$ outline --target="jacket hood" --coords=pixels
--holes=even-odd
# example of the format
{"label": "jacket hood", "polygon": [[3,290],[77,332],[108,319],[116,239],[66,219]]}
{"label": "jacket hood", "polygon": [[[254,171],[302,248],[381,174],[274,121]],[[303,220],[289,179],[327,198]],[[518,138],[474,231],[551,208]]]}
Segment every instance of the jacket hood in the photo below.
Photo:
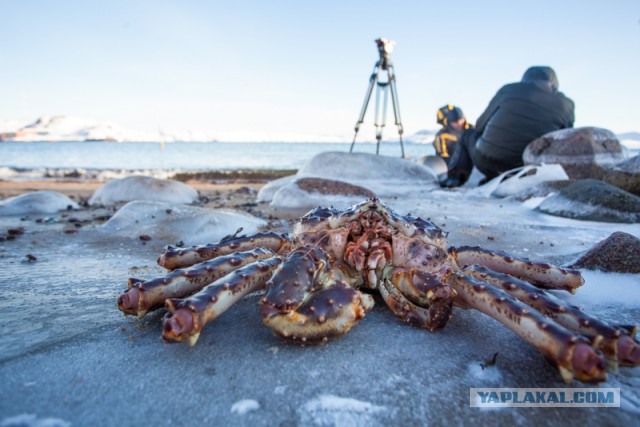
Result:
{"label": "jacket hood", "polygon": [[524,83],[546,83],[554,93],[558,90],[559,86],[558,80],[555,71],[551,67],[545,66],[534,66],[527,69],[524,74],[521,81]]}

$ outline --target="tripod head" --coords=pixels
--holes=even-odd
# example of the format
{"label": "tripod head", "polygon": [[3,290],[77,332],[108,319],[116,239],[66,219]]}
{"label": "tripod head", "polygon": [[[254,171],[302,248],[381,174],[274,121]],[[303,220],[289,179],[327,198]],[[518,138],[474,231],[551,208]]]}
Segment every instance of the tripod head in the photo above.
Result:
{"label": "tripod head", "polygon": [[377,45],[380,57],[380,65],[383,70],[387,70],[391,65],[390,56],[396,43],[394,41],[383,38],[375,39],[375,42]]}

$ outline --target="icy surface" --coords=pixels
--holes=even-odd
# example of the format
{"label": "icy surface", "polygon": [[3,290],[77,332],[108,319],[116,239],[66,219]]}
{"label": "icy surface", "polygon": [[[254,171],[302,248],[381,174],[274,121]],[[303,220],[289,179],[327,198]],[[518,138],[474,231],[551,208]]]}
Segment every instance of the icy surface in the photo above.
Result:
{"label": "icy surface", "polygon": [[99,229],[105,234],[138,239],[141,235],[171,243],[182,241],[188,244],[203,244],[217,241],[243,227],[243,234],[255,234],[259,228],[265,225],[265,221],[242,212],[223,209],[209,209],[185,205],[176,205],[168,203],[141,201],[128,202],[121,208]]}
{"label": "icy surface", "polygon": [[[0,421],[35,414],[38,420],[52,418],[76,425],[182,425],[187,421],[194,425],[330,425],[334,422],[373,425],[496,425],[637,425],[640,412],[640,368],[611,371],[604,386],[621,388],[622,408],[603,409],[597,408],[519,408],[485,411],[469,407],[469,387],[565,387],[558,372],[536,351],[508,329],[478,312],[458,309],[443,330],[432,333],[401,323],[376,294],[374,309],[345,336],[321,346],[297,346],[284,343],[263,326],[256,294],[245,298],[205,328],[196,346],[163,344],[160,338],[162,309],[140,320],[123,316],[116,308],[117,295],[125,289],[128,276],[149,279],[163,274],[154,261],[166,243],[181,239],[194,243],[204,243],[235,232],[240,225],[249,233],[263,221],[238,215],[219,222],[215,233],[205,234],[219,211],[149,202],[131,202],[105,226],[85,226],[73,234],[63,233],[61,224],[37,223],[10,216],[0,217],[0,229],[24,226],[26,234],[13,241],[0,242],[0,323]],[[400,213],[430,218],[449,233],[450,245],[477,245],[539,260],[561,264],[574,261],[581,253],[617,230],[640,237],[640,225],[587,222],[545,215],[518,201],[480,196],[470,187],[449,191],[413,186],[383,200]],[[633,275],[583,271],[587,283],[574,294],[553,293],[606,320],[622,324],[640,323],[640,279]],[[484,369],[479,365],[498,352],[495,366]],[[26,254],[34,255],[36,262],[22,262]],[[149,234],[151,241],[138,240],[140,234]],[[574,381],[570,387],[584,386]]]}
{"label": "icy surface", "polygon": [[126,202],[138,200],[144,200],[171,203],[187,204],[192,203],[198,199],[198,194],[196,190],[182,182],[145,176],[130,176],[124,178],[110,181],[95,192],[89,200],[89,204],[96,205],[94,204],[111,205],[120,202]]}
{"label": "icy surface", "polygon": [[20,215],[43,214],[49,214],[68,209],[74,209],[78,208],[77,203],[66,196],[60,193],[52,191],[34,191],[36,192],[27,193],[0,201],[0,216],[7,215]]}
{"label": "icy surface", "polygon": [[351,398],[345,398],[332,395],[323,395],[306,403],[300,410],[301,418],[302,423],[306,425],[325,426],[363,426],[384,425],[375,418],[379,418],[379,414],[387,410],[386,408]]}

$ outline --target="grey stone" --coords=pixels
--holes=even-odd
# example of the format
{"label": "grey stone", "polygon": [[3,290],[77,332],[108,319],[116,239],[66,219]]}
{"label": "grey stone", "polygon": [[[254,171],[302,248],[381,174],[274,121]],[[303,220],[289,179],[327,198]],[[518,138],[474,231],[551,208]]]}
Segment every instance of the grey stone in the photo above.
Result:
{"label": "grey stone", "polygon": [[634,273],[640,273],[640,239],[630,234],[622,232],[615,232],[608,237],[591,248],[571,266],[575,268],[584,268],[592,270],[599,270],[607,272]]}
{"label": "grey stone", "polygon": [[531,198],[536,197],[545,197],[560,190],[576,181],[574,180],[563,180],[559,181],[547,181],[537,184],[533,187],[527,188],[520,192],[512,196],[513,199],[521,201],[525,201]]}
{"label": "grey stone", "polygon": [[591,179],[586,179],[574,182],[543,201],[537,208],[539,211],[553,215],[575,219],[619,223],[635,223],[640,222],[640,197],[634,195],[602,181]]}
{"label": "grey stone", "polygon": [[359,196],[365,198],[372,198],[376,197],[375,193],[363,187],[341,181],[318,178],[303,178],[296,181],[297,186],[304,191],[309,192],[317,191],[321,194],[332,195]]}
{"label": "grey stone", "polygon": [[616,165],[612,168],[605,171],[603,180],[624,190],[640,196],[640,155],[636,155],[636,156]]}
{"label": "grey stone", "polygon": [[589,178],[602,179],[607,167],[611,167],[625,160],[621,144],[613,132],[605,129],[593,127],[565,129],[548,133],[530,143],[526,148],[523,154],[524,164],[545,163],[557,163],[561,164],[571,179],[584,179]]}

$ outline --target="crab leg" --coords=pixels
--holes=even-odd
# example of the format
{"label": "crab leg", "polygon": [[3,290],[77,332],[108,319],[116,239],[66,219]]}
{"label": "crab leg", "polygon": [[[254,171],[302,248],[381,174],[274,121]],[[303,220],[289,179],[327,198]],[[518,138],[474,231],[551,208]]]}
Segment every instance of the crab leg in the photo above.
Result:
{"label": "crab leg", "polygon": [[480,280],[457,273],[450,276],[448,283],[454,288],[457,293],[456,299],[462,302],[464,306],[476,309],[492,317],[502,323],[540,351],[546,358],[558,367],[563,378],[567,383],[574,379],[587,382],[598,382],[606,380],[606,364],[586,338],[575,334],[514,298],[506,292]]}
{"label": "crab leg", "polygon": [[388,307],[399,317],[404,321],[410,324],[433,331],[444,327],[451,315],[452,302],[456,292],[448,286],[442,284],[437,276],[424,272],[413,270],[409,272],[402,270],[392,275],[390,280],[383,281],[379,287],[380,292]]}
{"label": "crab leg", "polygon": [[373,297],[362,293],[347,283],[354,283],[357,279],[349,275],[349,268],[338,263],[332,267],[323,251],[314,247],[303,247],[289,254],[269,283],[267,292],[260,302],[264,324],[271,328],[275,334],[285,339],[305,343],[323,343],[330,337],[336,337],[345,333],[361,319],[374,305]]}
{"label": "crab leg", "polygon": [[130,278],[128,283],[129,289],[118,297],[118,307],[126,314],[133,314],[141,318],[148,312],[163,306],[167,298],[174,298],[185,297],[198,291],[210,283],[241,267],[254,262],[275,256],[271,249],[259,248],[251,251],[235,253],[204,262],[187,269],[180,269],[170,272],[167,276],[146,281]]}
{"label": "crab leg", "polygon": [[492,251],[478,247],[461,246],[457,248],[449,247],[449,254],[460,268],[471,265],[482,265],[492,270],[510,275],[527,281],[539,287],[547,289],[560,289],[575,293],[575,289],[583,285],[584,281],[578,270],[560,268],[549,264],[534,262],[524,258],[514,257],[500,251]]}
{"label": "crab leg", "polygon": [[250,293],[262,289],[274,270],[282,260],[279,256],[274,257],[247,265],[217,280],[213,283],[205,287],[199,292],[185,299],[167,299],[166,306],[168,311],[163,320],[163,327],[162,338],[167,342],[181,342],[186,339],[191,347],[195,345],[204,326],[214,320],[232,305]]}
{"label": "crab leg", "polygon": [[243,251],[247,251],[256,248],[266,248],[280,254],[288,248],[289,244],[289,238],[285,235],[272,232],[260,233],[250,236],[229,236],[214,244],[202,245],[185,248],[168,247],[165,253],[160,256],[157,261],[159,265],[169,270],[185,267],[221,256]]}
{"label": "crab leg", "polygon": [[484,267],[478,266],[471,266],[463,270],[465,274],[469,274],[477,279],[487,282],[504,290],[514,297],[537,310],[566,328],[571,330],[590,339],[605,355],[615,369],[619,363],[625,366],[633,366],[640,365],[640,345],[633,340],[630,332],[623,328],[613,326],[582,311],[577,307],[565,301],[545,292],[526,282],[504,274],[494,272]]}

